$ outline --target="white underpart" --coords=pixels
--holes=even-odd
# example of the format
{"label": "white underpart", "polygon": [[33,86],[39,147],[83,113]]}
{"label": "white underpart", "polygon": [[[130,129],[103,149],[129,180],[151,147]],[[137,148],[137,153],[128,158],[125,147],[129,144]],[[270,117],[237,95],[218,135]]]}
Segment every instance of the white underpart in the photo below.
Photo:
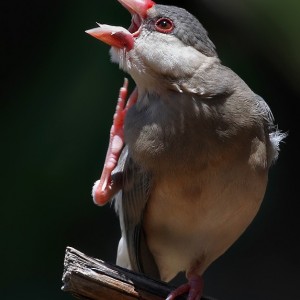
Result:
{"label": "white underpart", "polygon": [[126,239],[126,231],[124,223],[124,219],[122,205],[122,191],[119,191],[116,195],[114,199],[115,210],[116,212],[119,216],[120,220],[121,234],[121,238],[118,245],[117,253],[116,264],[124,268],[130,269],[131,270],[132,269],[128,252],[128,249]]}
{"label": "white underpart", "polygon": [[122,235],[118,245],[117,255],[116,264],[122,267],[130,270],[132,269],[131,266],[128,253],[126,240],[125,236]]}

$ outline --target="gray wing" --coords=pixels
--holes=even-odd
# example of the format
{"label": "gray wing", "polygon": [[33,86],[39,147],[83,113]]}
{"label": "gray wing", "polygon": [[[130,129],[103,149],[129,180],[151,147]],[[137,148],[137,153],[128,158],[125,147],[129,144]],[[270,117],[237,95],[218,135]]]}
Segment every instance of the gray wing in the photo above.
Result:
{"label": "gray wing", "polygon": [[127,251],[129,258],[131,269],[135,271],[144,273],[155,278],[159,278],[158,270],[151,253],[148,248],[142,225],[143,215],[150,193],[151,184],[152,182],[151,175],[143,170],[133,162],[132,158],[128,154],[128,147],[125,146],[119,159],[118,166],[114,172],[116,176],[122,172],[122,189],[115,198],[115,209],[119,216],[122,234],[122,238],[126,241],[123,246],[127,247]]}

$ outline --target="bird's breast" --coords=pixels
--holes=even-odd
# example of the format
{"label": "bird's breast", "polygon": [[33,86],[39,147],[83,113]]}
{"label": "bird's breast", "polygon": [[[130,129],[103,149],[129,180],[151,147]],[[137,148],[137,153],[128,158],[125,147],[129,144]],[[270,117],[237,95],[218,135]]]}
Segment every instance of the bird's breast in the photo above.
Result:
{"label": "bird's breast", "polygon": [[[174,94],[167,97],[147,95],[128,111],[125,122],[125,141],[130,155],[135,162],[152,175],[152,185],[144,216],[144,226],[147,242],[157,264],[163,280],[169,280],[180,271],[190,271],[196,264],[199,275],[239,237],[256,215],[265,191],[267,179],[265,135],[246,113],[240,124],[229,120],[226,99],[211,99],[205,102],[183,94]],[[258,152],[262,160],[254,159]]]}
{"label": "bird's breast", "polygon": [[125,121],[124,133],[126,142],[131,156],[136,163],[150,170],[158,166],[165,167],[175,166],[177,164],[190,165],[194,163],[195,157],[194,153],[197,153],[197,159],[202,158],[204,165],[205,163],[206,155],[201,155],[202,152],[207,152],[209,143],[213,140],[213,135],[214,128],[206,128],[201,131],[203,120],[199,111],[199,107],[193,98],[183,94],[177,93],[171,93],[166,96],[146,94],[139,102],[128,111]]}
{"label": "bird's breast", "polygon": [[257,173],[249,168],[246,164],[239,164],[231,165],[228,161],[218,166],[208,168],[199,172],[190,172],[157,174],[154,178],[154,183],[144,216],[144,227],[148,245],[159,268],[162,279],[167,281],[171,279],[180,271],[189,271],[197,265],[197,273],[202,274],[211,262],[227,250],[249,225],[259,209],[265,190],[267,179],[266,173]]}

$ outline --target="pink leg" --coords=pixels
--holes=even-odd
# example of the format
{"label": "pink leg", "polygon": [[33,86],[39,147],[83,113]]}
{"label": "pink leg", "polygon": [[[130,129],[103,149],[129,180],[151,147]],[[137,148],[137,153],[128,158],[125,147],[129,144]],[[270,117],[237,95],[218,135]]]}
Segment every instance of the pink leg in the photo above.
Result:
{"label": "pink leg", "polygon": [[118,160],[124,145],[124,134],[123,130],[124,120],[128,109],[136,103],[138,95],[137,92],[137,88],[133,91],[126,104],[128,81],[125,77],[123,87],[120,88],[118,101],[113,119],[113,124],[110,131],[110,139],[105,161],[102,173],[100,179],[94,185],[92,194],[93,198],[95,204],[99,205],[103,205],[107,203],[112,197],[120,188],[113,181],[111,176],[112,172],[115,168],[117,166]]}
{"label": "pink leg", "polygon": [[188,295],[187,300],[200,300],[202,295],[203,289],[203,279],[201,276],[197,275],[190,275],[188,278],[188,283],[182,285],[177,288],[169,294],[166,300],[173,300],[177,297],[184,294],[188,292]]}

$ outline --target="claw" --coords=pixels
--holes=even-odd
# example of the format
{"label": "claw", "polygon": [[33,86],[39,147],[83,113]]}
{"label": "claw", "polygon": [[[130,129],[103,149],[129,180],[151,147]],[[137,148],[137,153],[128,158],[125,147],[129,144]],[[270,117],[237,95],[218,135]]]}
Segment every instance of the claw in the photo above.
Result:
{"label": "claw", "polygon": [[203,289],[203,279],[201,276],[197,275],[190,275],[188,279],[188,283],[184,284],[180,286],[170,293],[166,299],[167,300],[174,300],[179,296],[184,295],[182,294],[188,293],[188,295],[187,300],[200,300],[202,295]]}
{"label": "claw", "polygon": [[128,91],[128,79],[125,77],[123,86],[120,89],[118,100],[115,113],[113,119],[113,124],[110,131],[110,139],[105,161],[102,173],[100,179],[95,184],[93,188],[92,194],[94,203],[101,206],[107,203],[117,191],[121,188],[120,184],[116,184],[112,179],[111,175],[116,166],[117,166],[118,160],[124,145],[124,122],[126,114],[129,108],[135,104],[138,96],[137,92],[137,88],[133,91],[129,98],[126,104],[126,100]]}

